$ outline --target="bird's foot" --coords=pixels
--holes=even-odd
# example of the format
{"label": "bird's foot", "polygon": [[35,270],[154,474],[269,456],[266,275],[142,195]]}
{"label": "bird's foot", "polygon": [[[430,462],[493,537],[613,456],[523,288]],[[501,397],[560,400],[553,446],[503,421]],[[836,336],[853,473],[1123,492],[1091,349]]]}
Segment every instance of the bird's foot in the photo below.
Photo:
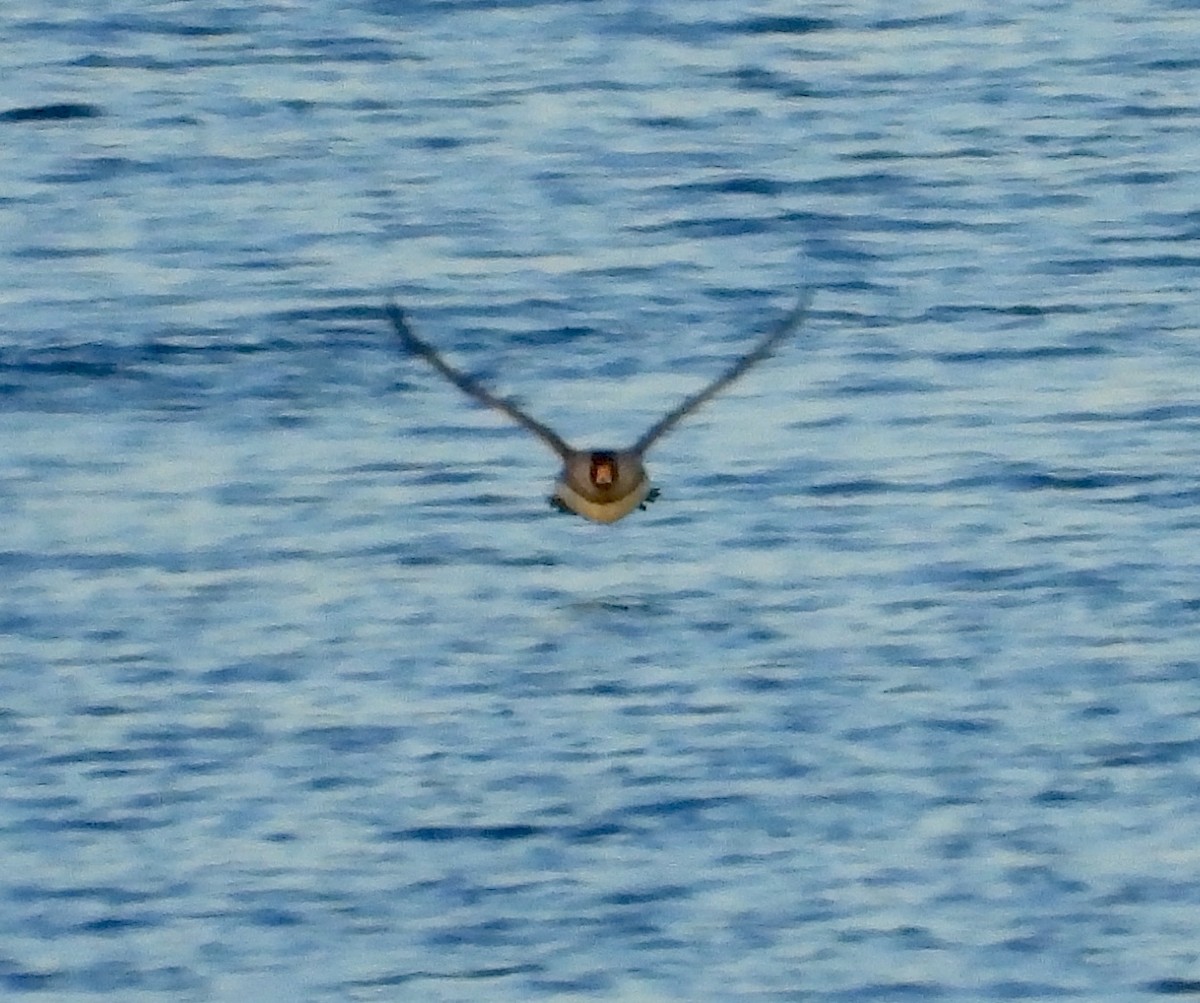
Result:
{"label": "bird's foot", "polygon": [[656,487],[651,488],[646,497],[639,505],[639,510],[646,511],[647,506],[657,500],[661,493],[660,489]]}

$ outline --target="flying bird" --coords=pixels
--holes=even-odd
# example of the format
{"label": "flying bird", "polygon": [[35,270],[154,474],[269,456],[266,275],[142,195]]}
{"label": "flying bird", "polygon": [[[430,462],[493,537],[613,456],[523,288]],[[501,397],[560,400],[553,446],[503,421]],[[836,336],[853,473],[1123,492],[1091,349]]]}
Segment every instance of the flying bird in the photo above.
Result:
{"label": "flying bird", "polygon": [[501,412],[542,440],[561,460],[562,468],[549,501],[552,507],[601,523],[612,523],[656,500],[660,490],[653,486],[645,469],[644,454],[680,421],[722,391],[764,359],[803,323],[812,294],[807,289],[795,306],[747,352],[708,385],[685,399],[644,433],[632,446],[624,449],[576,450],[552,429],[508,401],[495,395],[471,376],[450,365],[435,348],[414,334],[403,311],[392,302],[386,309],[404,348],[426,361],[447,380],[470,397]]}

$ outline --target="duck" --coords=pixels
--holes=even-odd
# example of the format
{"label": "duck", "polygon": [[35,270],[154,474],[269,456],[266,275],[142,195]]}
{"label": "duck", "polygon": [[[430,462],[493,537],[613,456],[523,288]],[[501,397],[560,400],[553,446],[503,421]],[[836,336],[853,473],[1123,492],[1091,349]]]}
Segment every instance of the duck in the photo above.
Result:
{"label": "duck", "polygon": [[652,483],[645,464],[645,454],[679,423],[724,390],[773,353],[791,335],[803,325],[809,310],[812,290],[805,290],[795,305],[729,367],[700,390],[690,395],[656,422],[628,448],[580,449],[572,446],[554,430],[508,400],[496,395],[472,376],[450,364],[436,348],[415,333],[404,310],[392,301],[386,311],[403,348],[428,363],[436,372],[470,398],[501,413],[537,437],[556,454],[562,465],[548,502],[552,508],[601,524],[613,524],[637,510],[643,510],[660,497],[660,489]]}

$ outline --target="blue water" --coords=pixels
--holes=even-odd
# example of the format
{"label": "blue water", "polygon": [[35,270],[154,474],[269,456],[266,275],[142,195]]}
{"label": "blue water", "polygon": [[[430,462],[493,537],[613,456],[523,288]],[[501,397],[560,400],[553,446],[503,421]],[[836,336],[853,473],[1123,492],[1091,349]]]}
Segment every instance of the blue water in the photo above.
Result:
{"label": "blue water", "polygon": [[[5,4],[0,115],[0,766],[0,997],[76,1001],[346,1001],[1123,1000],[1200,995],[1200,347],[1195,320],[1200,259],[1200,10],[1195,2],[876,5],[395,0],[60,5]],[[650,457],[663,499],[613,527],[595,526],[547,509],[554,456],[399,352],[381,309],[394,296],[427,338],[579,443],[623,444],[733,358],[807,287],[816,289],[810,324],[772,360],[661,443]]]}

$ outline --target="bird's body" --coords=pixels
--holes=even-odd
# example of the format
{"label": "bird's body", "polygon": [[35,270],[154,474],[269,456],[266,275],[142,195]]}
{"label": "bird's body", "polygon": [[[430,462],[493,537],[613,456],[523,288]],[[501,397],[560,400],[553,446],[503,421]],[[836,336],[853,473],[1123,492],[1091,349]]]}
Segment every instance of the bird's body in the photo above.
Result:
{"label": "bird's body", "polygon": [[754,365],[768,356],[805,319],[809,298],[807,291],[798,304],[766,335],[722,375],[684,401],[655,424],[630,448],[610,450],[581,450],[573,448],[553,430],[508,401],[493,394],[473,378],[447,363],[433,347],[414,335],[403,312],[392,303],[387,311],[401,341],[408,350],[424,359],[446,379],[472,398],[501,412],[537,436],[558,455],[563,465],[550,502],[553,506],[599,523],[612,523],[655,500],[660,491],[651,484],[643,459],[647,450],[681,420],[733,383]]}
{"label": "bird's body", "polygon": [[643,508],[657,497],[659,491],[652,486],[639,453],[629,450],[615,451],[573,451],[567,458],[551,499],[552,506],[564,511],[571,511],[593,521],[605,523],[615,522],[637,508]]}

